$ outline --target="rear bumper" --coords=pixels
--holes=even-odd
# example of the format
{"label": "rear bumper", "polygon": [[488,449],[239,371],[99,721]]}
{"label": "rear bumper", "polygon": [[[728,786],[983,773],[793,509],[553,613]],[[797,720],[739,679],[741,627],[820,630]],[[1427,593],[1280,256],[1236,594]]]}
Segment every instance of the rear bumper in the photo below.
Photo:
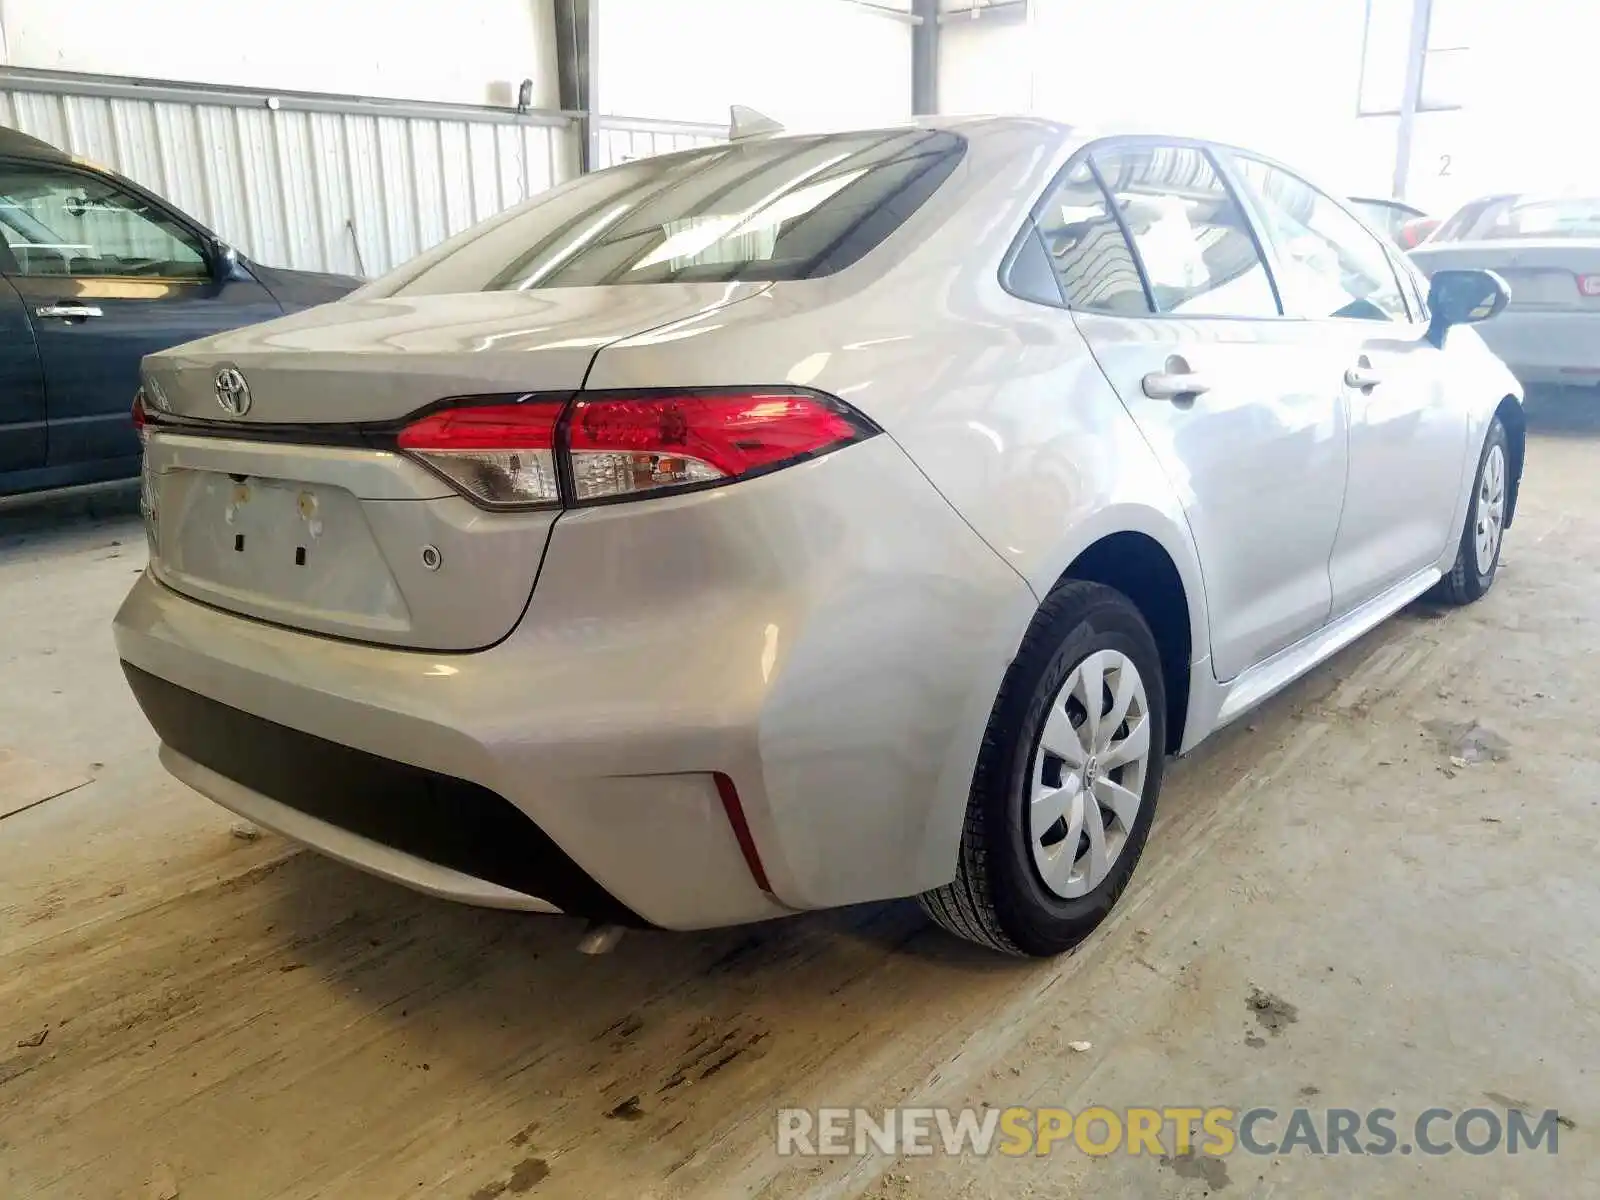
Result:
{"label": "rear bumper", "polygon": [[125,663],[124,668],[131,690],[162,740],[161,761],[173,774],[234,811],[284,835],[316,845],[332,856],[435,895],[489,906],[551,912],[568,911],[619,922],[637,922],[637,918],[590,879],[534,825],[504,799],[475,784],[363,752],[274,723],[187,690]]}
{"label": "rear bumper", "polygon": [[1482,338],[1524,384],[1591,384],[1600,382],[1600,314],[1510,309],[1476,327]]}
{"label": "rear bumper", "polygon": [[[793,911],[915,893],[952,878],[973,763],[995,694],[1035,603],[1025,584],[954,513],[886,436],[734,488],[566,513],[554,525],[539,584],[520,624],[500,645],[477,653],[439,654],[332,640],[218,611],[142,575],[115,620],[115,640],[137,695],[163,739],[168,769],[219,803],[355,865],[449,898],[508,907],[544,908],[684,929],[750,922]],[[758,886],[717,788],[717,773],[733,781],[769,889]],[[423,809],[414,829],[384,806],[392,796]],[[505,844],[497,857],[474,843],[482,838]]]}

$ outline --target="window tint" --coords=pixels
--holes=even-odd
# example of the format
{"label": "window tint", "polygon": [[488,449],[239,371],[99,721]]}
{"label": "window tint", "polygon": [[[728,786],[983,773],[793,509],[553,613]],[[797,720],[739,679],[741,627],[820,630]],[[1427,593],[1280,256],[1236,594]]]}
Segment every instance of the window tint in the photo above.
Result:
{"label": "window tint", "polygon": [[1085,163],[1078,163],[1046,198],[1036,221],[1048,256],[1069,307],[1127,315],[1147,314],[1150,309],[1133,256],[1099,186]]}
{"label": "window tint", "polygon": [[945,132],[918,130],[753,141],[640,160],[597,172],[482,227],[480,231],[391,282],[395,294],[543,289],[550,287],[690,281],[784,280],[822,276],[852,264],[900,226],[948,176],[965,152],[963,139]]}
{"label": "window tint", "polygon": [[198,240],[161,211],[99,176],[45,167],[0,165],[0,228],[23,276],[128,277],[203,279],[210,274]]}
{"label": "window tint", "polygon": [[1189,315],[1276,316],[1279,311],[1270,280],[1245,217],[1203,150],[1189,147],[1140,146],[1093,152],[1092,158],[1133,241],[1158,312]]}
{"label": "window tint", "polygon": [[1384,245],[1332,199],[1292,174],[1254,159],[1237,157],[1235,163],[1267,238],[1275,250],[1279,289],[1287,312],[1298,316],[1351,318],[1384,321],[1407,321],[1408,312]]}

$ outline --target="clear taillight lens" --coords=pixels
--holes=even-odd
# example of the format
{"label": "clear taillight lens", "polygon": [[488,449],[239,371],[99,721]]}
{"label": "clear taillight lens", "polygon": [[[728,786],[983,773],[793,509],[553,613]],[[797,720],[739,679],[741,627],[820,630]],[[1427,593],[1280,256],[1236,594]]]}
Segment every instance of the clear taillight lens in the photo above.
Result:
{"label": "clear taillight lens", "polygon": [[862,438],[871,430],[845,406],[818,395],[773,391],[767,392],[585,397],[573,403],[565,443],[570,454],[575,500],[582,502],[737,479],[798,461]]}
{"label": "clear taillight lens", "polygon": [[398,436],[398,446],[427,464],[461,490],[481,503],[495,507],[524,507],[560,504],[555,455],[555,431],[564,406],[559,402],[532,400],[523,403],[450,408],[425,416],[404,429]]}
{"label": "clear taillight lens", "polygon": [[491,507],[525,507],[561,504],[563,497],[560,472],[568,472],[567,503],[595,503],[735,481],[799,462],[873,435],[877,429],[842,402],[820,394],[779,389],[669,393],[591,393],[570,402],[531,397],[515,403],[472,404],[438,410],[410,424],[397,437],[399,448],[420,459],[476,501]]}

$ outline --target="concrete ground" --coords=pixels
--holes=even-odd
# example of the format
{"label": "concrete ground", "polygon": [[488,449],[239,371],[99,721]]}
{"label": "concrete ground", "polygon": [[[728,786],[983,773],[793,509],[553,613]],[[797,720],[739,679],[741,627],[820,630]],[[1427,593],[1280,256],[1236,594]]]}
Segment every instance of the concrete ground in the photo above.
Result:
{"label": "concrete ground", "polygon": [[[193,1198],[801,1197],[1574,1196],[1600,1194],[1600,853],[1600,436],[1568,417],[1540,422],[1500,581],[1483,604],[1446,614],[1414,606],[1190,758],[1172,764],[1151,844],[1117,915],[1074,956],[1046,964],[1000,960],[938,935],[905,903],[699,936],[629,934],[609,957],[580,958],[574,922],[477,911],[419,897],[264,836],[239,837],[229,816],[165,777],[113,657],[107,622],[144,556],[136,518],[58,506],[0,517],[0,804],[72,789],[0,821],[0,1197]],[[1560,1109],[1559,1153],[1360,1156],[1090,1157],[1069,1146],[1043,1158],[778,1158],[773,1144],[779,1105],[1225,1105],[1395,1110],[1402,1143],[1425,1108]]]}

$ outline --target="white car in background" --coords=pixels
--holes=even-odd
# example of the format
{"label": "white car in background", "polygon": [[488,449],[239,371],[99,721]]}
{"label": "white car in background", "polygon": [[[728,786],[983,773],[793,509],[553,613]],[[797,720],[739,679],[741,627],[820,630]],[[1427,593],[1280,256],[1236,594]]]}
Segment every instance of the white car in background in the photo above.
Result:
{"label": "white car in background", "polygon": [[1503,315],[1482,329],[1481,336],[1529,389],[1600,386],[1600,194],[1518,194],[1487,195],[1463,206],[1441,224],[1430,239],[1410,252],[1413,260],[1427,275],[1442,269],[1485,269],[1495,271],[1508,285],[1509,303]]}

